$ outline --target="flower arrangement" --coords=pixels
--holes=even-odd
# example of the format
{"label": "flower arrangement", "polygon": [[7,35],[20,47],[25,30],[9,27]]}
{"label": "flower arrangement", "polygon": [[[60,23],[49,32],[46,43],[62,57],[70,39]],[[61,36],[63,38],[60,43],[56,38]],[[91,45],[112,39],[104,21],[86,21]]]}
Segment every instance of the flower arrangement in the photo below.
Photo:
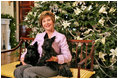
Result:
{"label": "flower arrangement", "polygon": [[[42,27],[40,25],[38,21],[38,19],[40,15],[41,12],[45,10],[49,10],[53,12],[55,14],[56,18],[56,20],[55,29],[60,32],[66,35],[67,39],[77,39],[82,40],[88,39],[95,40],[95,51],[94,60],[95,58],[94,65],[94,69],[96,72],[96,74],[92,77],[99,77],[104,78],[111,77],[109,78],[116,77],[117,77],[117,1],[37,1],[35,7],[32,7],[32,9],[25,17],[25,21],[24,19],[23,25],[27,26],[27,27],[32,29],[32,32],[30,33],[30,37],[35,37],[36,34],[44,31]],[[74,48],[73,51],[75,51]]]}

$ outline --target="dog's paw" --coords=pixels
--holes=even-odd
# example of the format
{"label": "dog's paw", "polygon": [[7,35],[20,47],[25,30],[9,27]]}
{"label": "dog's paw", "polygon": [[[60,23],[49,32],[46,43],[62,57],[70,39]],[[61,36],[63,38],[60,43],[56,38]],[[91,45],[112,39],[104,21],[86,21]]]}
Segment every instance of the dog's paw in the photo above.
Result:
{"label": "dog's paw", "polygon": [[73,77],[73,75],[71,71],[69,70],[68,69],[66,73],[67,77]]}
{"label": "dog's paw", "polygon": [[73,75],[71,71],[69,70],[65,70],[67,71],[63,71],[59,72],[59,75],[65,77],[73,77]]}

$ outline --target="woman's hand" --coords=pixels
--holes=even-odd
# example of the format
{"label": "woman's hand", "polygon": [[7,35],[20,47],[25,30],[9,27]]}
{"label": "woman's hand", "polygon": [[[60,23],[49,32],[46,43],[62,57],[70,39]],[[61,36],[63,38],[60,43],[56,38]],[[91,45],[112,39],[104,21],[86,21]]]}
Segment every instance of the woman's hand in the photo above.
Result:
{"label": "woman's hand", "polygon": [[53,56],[49,59],[45,61],[49,62],[51,61],[58,62],[58,58],[54,56]]}
{"label": "woman's hand", "polygon": [[23,65],[26,65],[25,61],[24,63],[24,58],[21,58],[21,61]]}

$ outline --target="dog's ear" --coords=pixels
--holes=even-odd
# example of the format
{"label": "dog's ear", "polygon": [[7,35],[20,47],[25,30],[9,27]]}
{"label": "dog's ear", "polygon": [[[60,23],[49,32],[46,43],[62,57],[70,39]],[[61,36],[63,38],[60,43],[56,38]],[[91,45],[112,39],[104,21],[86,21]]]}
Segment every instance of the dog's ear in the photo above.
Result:
{"label": "dog's ear", "polygon": [[34,45],[37,49],[38,45],[37,40],[34,44]]}
{"label": "dog's ear", "polygon": [[57,36],[55,36],[51,38],[51,42],[55,42],[54,41],[56,37]]}
{"label": "dog's ear", "polygon": [[29,45],[26,41],[25,44],[26,49]]}
{"label": "dog's ear", "polygon": [[44,39],[48,38],[48,34],[46,33],[44,37]]}

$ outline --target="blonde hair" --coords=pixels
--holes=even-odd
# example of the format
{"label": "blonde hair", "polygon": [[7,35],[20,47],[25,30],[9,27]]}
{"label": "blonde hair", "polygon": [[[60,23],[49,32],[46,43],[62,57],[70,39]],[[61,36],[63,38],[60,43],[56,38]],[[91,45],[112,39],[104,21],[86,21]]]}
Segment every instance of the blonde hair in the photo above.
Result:
{"label": "blonde hair", "polygon": [[55,16],[52,12],[48,11],[43,11],[40,16],[39,18],[39,22],[42,27],[42,21],[45,16],[50,16],[54,24],[55,22]]}

